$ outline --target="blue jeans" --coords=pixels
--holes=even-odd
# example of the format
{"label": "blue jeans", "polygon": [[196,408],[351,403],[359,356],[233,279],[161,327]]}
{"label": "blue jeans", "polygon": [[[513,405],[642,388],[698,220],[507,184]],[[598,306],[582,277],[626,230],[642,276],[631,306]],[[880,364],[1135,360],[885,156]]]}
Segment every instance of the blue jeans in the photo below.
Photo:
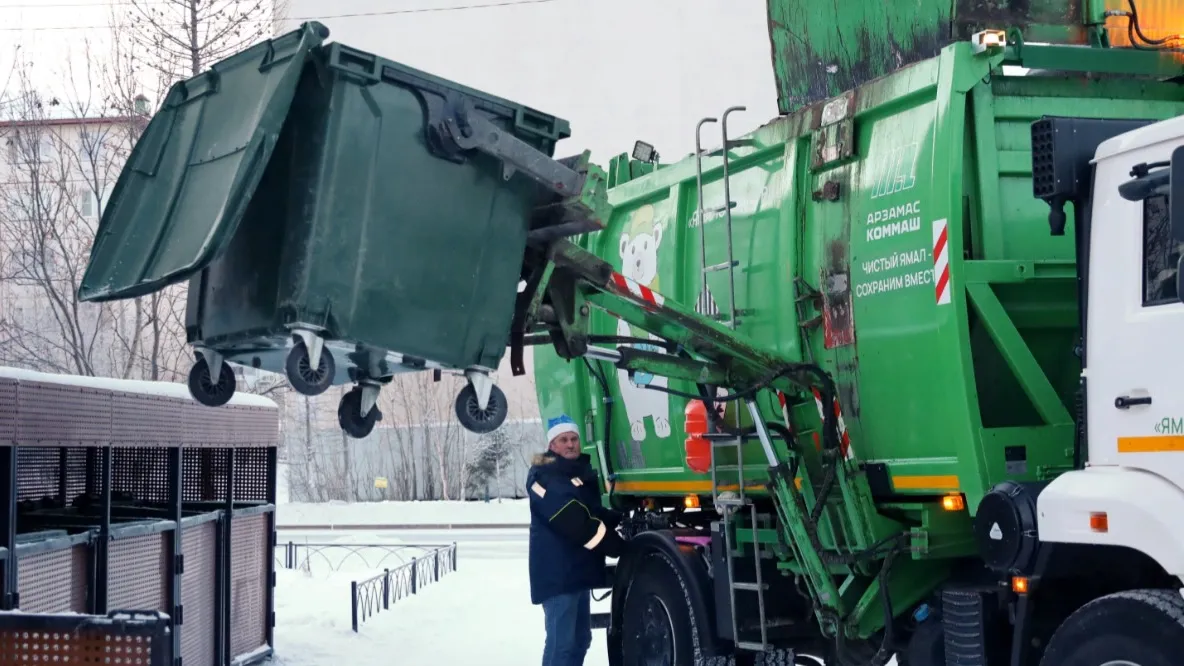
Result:
{"label": "blue jeans", "polygon": [[582,666],[587,652],[591,644],[590,595],[589,590],[553,596],[542,603],[545,619],[546,639],[543,653],[542,666]]}

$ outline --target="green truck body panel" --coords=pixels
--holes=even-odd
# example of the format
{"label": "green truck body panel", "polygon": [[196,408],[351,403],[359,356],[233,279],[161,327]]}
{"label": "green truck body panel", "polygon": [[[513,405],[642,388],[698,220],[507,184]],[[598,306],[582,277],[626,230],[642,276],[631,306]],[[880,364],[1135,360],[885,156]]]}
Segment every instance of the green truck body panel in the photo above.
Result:
{"label": "green truck body panel", "polygon": [[858,86],[900,68],[933,57],[952,42],[967,40],[981,30],[1019,28],[1030,41],[1059,44],[1103,44],[1107,38],[1102,17],[1105,10],[1125,6],[1125,0],[1033,0],[1026,2],[999,2],[995,0],[917,0],[906,3],[842,3],[841,12],[837,3],[806,0],[767,0],[770,37],[780,112],[786,113]]}
{"label": "green truck body panel", "polygon": [[[1069,67],[1100,64],[1102,70],[1153,75],[1167,67],[1157,54],[1111,52],[1113,59],[1083,57],[1086,47],[1026,46],[981,55],[961,41],[924,60],[766,124],[729,152],[738,338],[789,361],[818,363],[833,376],[853,456],[864,472],[839,477],[839,500],[822,512],[817,534],[824,548],[857,551],[905,529],[912,551],[893,567],[889,584],[899,613],[939,584],[946,570],[932,562],[975,553],[970,519],[983,495],[999,480],[1048,480],[1073,465],[1075,399],[1081,366],[1075,351],[1079,333],[1073,235],[1050,236],[1047,204],[1032,196],[1030,123],[1044,115],[1160,120],[1184,113],[1184,94],[1177,84],[1127,77],[1089,78],[1073,74],[1004,76],[1000,65],[1046,61]],[[541,346],[535,352],[535,376],[543,419],[566,413],[585,424],[584,445],[596,460],[602,448],[610,458],[615,496],[712,495],[711,476],[687,467],[683,421],[686,399],[633,385],[626,372],[602,361],[570,362]],[[701,291],[700,233],[706,233],[706,265],[727,262],[728,239],[722,213],[699,219],[694,157],[649,173],[632,173],[618,162],[610,170],[612,216],[605,228],[578,241],[629,279],[706,316],[730,309],[727,270],[708,273],[706,298]],[[756,441],[741,447],[746,492],[758,497],[774,489],[776,509],[793,553],[785,568],[809,573],[813,597],[831,605],[835,589],[825,570],[863,582],[837,588],[850,632],[867,637],[883,625],[874,575],[879,565],[821,562],[813,558],[788,491],[769,480],[769,466]],[[822,476],[815,435],[820,431],[820,406],[810,393],[778,385],[787,395],[790,424],[805,447],[797,481],[810,508]],[[590,334],[647,337],[647,332],[617,317],[646,322],[610,300],[591,295]],[[722,159],[717,155],[703,160],[704,209],[723,206]],[[736,488],[740,479],[734,448],[715,450],[720,488]],[[632,381],[695,394],[695,383],[637,372]],[[765,420],[784,422],[775,393],[763,391],[759,398]],[[613,417],[606,439],[601,384],[590,370],[605,373]],[[942,512],[940,496],[963,493],[966,512]]]}
{"label": "green truck body panel", "polygon": [[[524,250],[534,209],[543,199],[541,188],[528,177],[504,178],[501,162],[486,154],[443,156],[431,131],[450,106],[464,100],[496,125],[550,156],[557,141],[569,133],[567,122],[337,43],[319,46],[319,28],[308,26],[234,56],[193,81],[212,81],[199,106],[184,105],[192,80],[180,83],[135,150],[141,154],[156,146],[166,156],[149,172],[132,160],[102,221],[101,238],[79,293],[86,299],[132,297],[191,276],[187,321],[188,341],[221,352],[230,360],[258,358],[263,369],[280,370],[293,324],[323,332],[338,359],[335,383],[349,381],[347,356],[361,342],[371,357],[383,360],[388,352],[457,368],[497,368],[507,345]],[[290,56],[281,65],[274,56],[284,44]]]}

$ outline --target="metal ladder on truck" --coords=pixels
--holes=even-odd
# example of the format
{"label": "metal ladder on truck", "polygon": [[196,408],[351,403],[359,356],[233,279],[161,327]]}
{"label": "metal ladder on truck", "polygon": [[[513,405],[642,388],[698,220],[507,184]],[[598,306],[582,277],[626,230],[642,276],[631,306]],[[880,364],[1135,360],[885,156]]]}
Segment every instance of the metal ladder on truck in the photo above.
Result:
{"label": "metal ladder on truck", "polygon": [[[760,548],[758,538],[756,505],[746,494],[744,473],[743,446],[748,437],[723,433],[708,433],[704,436],[712,445],[711,470],[712,502],[721,515],[729,589],[730,615],[734,640],[737,648],[762,652],[769,649],[766,622],[765,592],[768,588],[762,577]],[[722,161],[723,204],[708,211],[705,207],[703,172],[703,159],[717,151],[704,151],[702,144],[702,129],[705,124],[717,122],[715,117],[702,118],[696,125],[695,148],[697,197],[701,258],[701,289],[698,309],[706,316],[715,316],[710,307],[712,300],[708,288],[708,277],[711,273],[727,270],[729,287],[728,311],[721,318],[723,324],[733,331],[738,324],[740,311],[736,304],[735,271],[739,264],[734,255],[732,210],[737,206],[730,196],[729,149],[747,144],[745,140],[735,141],[729,138],[727,122],[730,114],[747,109],[743,105],[725,109],[721,117],[721,145],[719,149]],[[740,546],[733,535],[738,526],[732,522],[733,513],[747,508],[752,535],[752,554],[756,581],[737,581],[735,557]],[[760,642],[742,641],[736,608],[738,591],[756,593]],[[707,212],[722,214],[726,223],[727,261],[711,265],[707,263]],[[736,497],[721,497],[716,450],[732,446],[736,455],[738,493]],[[739,428],[739,414],[734,425]]]}
{"label": "metal ladder on truck", "polygon": [[[711,300],[707,286],[707,278],[710,273],[727,270],[729,281],[729,308],[726,316],[722,317],[725,325],[734,330],[741,313],[736,306],[735,285],[735,269],[739,263],[734,256],[732,211],[736,206],[730,195],[729,149],[751,143],[749,139],[731,140],[728,135],[727,122],[730,113],[747,110],[743,105],[729,108],[723,112],[721,126],[722,143],[718,151],[722,157],[722,179],[724,191],[724,203],[720,206],[709,209],[704,208],[704,190],[702,164],[704,157],[714,155],[717,150],[705,151],[702,147],[701,130],[705,124],[719,122],[713,117],[702,118],[696,125],[695,147],[698,223],[700,231],[701,259],[701,279],[700,310],[706,316],[714,317],[716,313],[709,312]],[[706,255],[706,226],[708,213],[725,215],[728,261],[708,266]]]}

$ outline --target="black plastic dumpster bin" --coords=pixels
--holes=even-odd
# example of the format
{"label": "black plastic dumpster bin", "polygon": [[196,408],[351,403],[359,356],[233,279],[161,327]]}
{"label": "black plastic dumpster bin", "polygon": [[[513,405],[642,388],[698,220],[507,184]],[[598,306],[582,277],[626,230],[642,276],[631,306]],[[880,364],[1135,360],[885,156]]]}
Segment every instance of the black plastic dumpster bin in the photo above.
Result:
{"label": "black plastic dumpster bin", "polygon": [[556,142],[569,134],[567,122],[339,44],[320,45],[329,31],[314,22],[216,63],[210,71],[175,86],[135,147],[104,212],[79,296],[86,302],[141,296],[188,279],[187,336],[200,354],[189,379],[193,397],[210,406],[225,404],[234,390],[234,376],[224,360],[286,373],[292,386],[303,395],[318,395],[331,385],[352,381],[360,384],[341,401],[341,425],[351,436],[366,436],[380,415],[373,406],[378,386],[400,371],[439,369],[464,372],[471,382],[458,398],[458,414],[468,429],[482,432],[498,427],[506,413],[505,398],[484,373],[496,368],[506,348],[531,216],[547,193],[532,178],[517,176],[489,154],[451,152],[440,134],[441,121],[463,105],[550,158]]}

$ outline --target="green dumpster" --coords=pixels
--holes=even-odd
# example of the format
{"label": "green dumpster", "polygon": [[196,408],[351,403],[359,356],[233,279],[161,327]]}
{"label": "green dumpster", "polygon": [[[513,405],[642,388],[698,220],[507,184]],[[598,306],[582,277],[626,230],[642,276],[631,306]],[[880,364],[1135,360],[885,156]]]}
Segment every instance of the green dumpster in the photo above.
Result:
{"label": "green dumpster", "polygon": [[373,406],[378,387],[398,373],[425,369],[463,373],[471,380],[456,404],[463,425],[479,433],[495,428],[505,416],[505,397],[486,374],[497,367],[506,349],[533,212],[550,194],[537,177],[515,177],[515,170],[489,152],[458,150],[449,133],[468,137],[472,132],[454,122],[475,115],[549,159],[558,140],[569,135],[567,122],[340,44],[324,44],[328,28],[312,22],[293,32],[258,44],[212,66],[211,70],[174,86],[136,145],[104,211],[78,296],[86,302],[139,297],[188,280],[186,336],[198,353],[188,384],[196,400],[211,406],[224,405],[236,387],[233,373],[224,360],[286,374],[295,391],[315,396],[335,384],[356,382],[339,409],[342,427],[352,436],[366,436],[381,416]]}

